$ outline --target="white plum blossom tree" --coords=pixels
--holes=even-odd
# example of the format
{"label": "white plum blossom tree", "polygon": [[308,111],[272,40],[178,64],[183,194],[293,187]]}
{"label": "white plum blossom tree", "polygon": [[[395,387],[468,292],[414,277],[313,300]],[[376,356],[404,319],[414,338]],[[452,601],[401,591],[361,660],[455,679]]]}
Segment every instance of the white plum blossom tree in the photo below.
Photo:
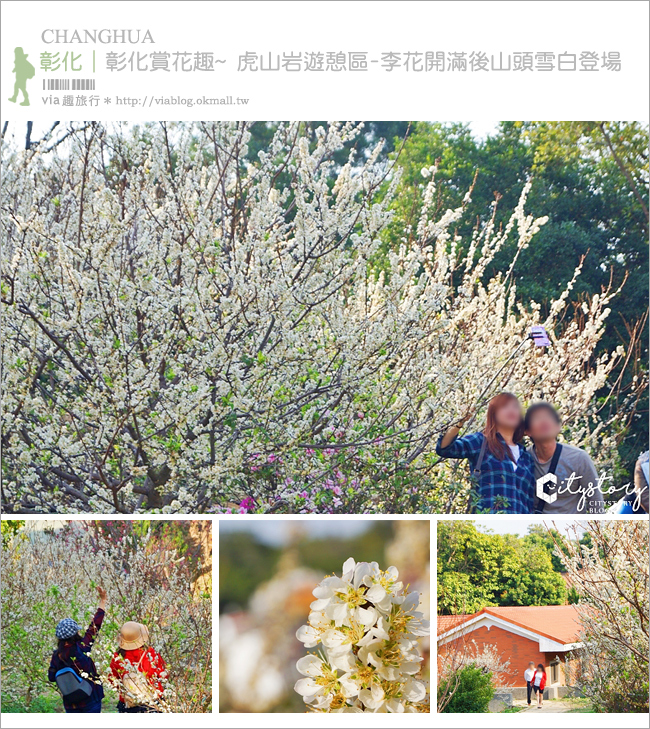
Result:
{"label": "white plum blossom tree", "polygon": [[310,654],[298,660],[297,669],[305,678],[298,680],[294,688],[313,711],[339,713],[379,712],[384,713],[414,713],[430,711],[428,689],[420,674],[422,658],[418,646],[418,638],[429,635],[429,623],[418,610],[420,595],[416,592],[408,593],[394,566],[382,572],[377,563],[356,562],[351,557],[343,564],[342,576],[328,576],[312,591],[317,600],[311,603],[308,623],[297,630],[297,638],[308,648],[322,647],[320,655]]}
{"label": "white plum blossom tree", "polygon": [[493,645],[482,645],[480,649],[478,644],[465,633],[461,634],[451,645],[447,645],[446,650],[439,652],[437,658],[438,665],[437,680],[437,713],[444,713],[458,691],[461,687],[463,669],[467,667],[475,667],[485,674],[489,674],[500,688],[506,688],[510,685],[506,677],[509,672],[510,660]]}
{"label": "white plum blossom tree", "polygon": [[[250,124],[237,122],[163,123],[111,130],[96,122],[71,131],[62,144],[34,143],[25,151],[4,142],[2,205],[5,246],[2,277],[3,325],[3,503],[10,512],[206,512],[211,511],[422,512],[463,510],[466,479],[434,456],[435,438],[453,420],[468,409],[534,324],[548,328],[553,346],[544,351],[528,345],[493,384],[513,390],[527,402],[544,396],[558,405],[573,443],[591,450],[600,467],[614,467],[614,436],[626,416],[624,402],[614,423],[601,420],[595,397],[624,353],[622,347],[593,359],[615,290],[595,295],[574,318],[567,304],[573,280],[543,314],[539,302],[517,303],[515,269],[518,252],[530,244],[545,218],[534,219],[524,211],[527,187],[504,230],[491,219],[464,242],[453,232],[464,206],[433,219],[436,169],[426,169],[416,240],[379,256],[399,178],[398,165],[380,161],[380,144],[364,159],[335,164],[334,155],[351,146],[360,126],[337,122],[313,129],[302,123],[281,124],[266,148],[254,156],[249,153]],[[517,240],[517,252],[508,270],[490,278],[485,271],[509,238]]]}
{"label": "white plum blossom tree", "polygon": [[3,538],[2,551],[3,575],[0,603],[3,619],[0,636],[3,671],[3,702],[14,701],[28,711],[35,697],[57,697],[56,689],[48,680],[48,666],[56,644],[55,629],[59,620],[69,617],[77,621],[84,632],[97,608],[97,585],[103,585],[109,595],[106,614],[91,654],[107,693],[106,701],[118,701],[111,689],[125,693],[110,671],[110,663],[118,647],[117,638],[119,627],[130,619],[147,625],[153,646],[165,661],[168,674],[162,681],[164,692],[158,699],[156,709],[162,712],[194,713],[211,711],[212,619],[211,588],[201,576],[195,583],[188,562],[172,545],[153,537],[150,531],[136,537],[132,522],[28,522],[13,536]]}
{"label": "white plum blossom tree", "polygon": [[581,640],[582,646],[571,655],[567,664],[568,683],[578,687],[598,711],[620,713],[648,711],[648,675],[650,651],[650,590],[648,555],[649,545],[649,529],[647,519],[635,520],[595,520],[582,523],[574,528],[573,539],[556,542],[556,553],[565,566],[568,580],[578,593],[582,627]]}

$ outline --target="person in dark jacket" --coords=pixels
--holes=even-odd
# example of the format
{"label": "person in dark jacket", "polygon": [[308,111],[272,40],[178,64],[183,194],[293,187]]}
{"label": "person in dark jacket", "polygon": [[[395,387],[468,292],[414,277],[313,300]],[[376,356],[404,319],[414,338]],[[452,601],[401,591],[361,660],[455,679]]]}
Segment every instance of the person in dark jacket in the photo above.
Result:
{"label": "person in dark jacket", "polygon": [[98,587],[100,602],[97,610],[88,628],[82,638],[80,632],[81,628],[74,620],[67,618],[60,621],[56,628],[56,636],[58,640],[58,645],[52,655],[48,673],[48,680],[56,683],[56,673],[63,668],[73,668],[78,675],[88,680],[91,685],[92,689],[87,701],[77,704],[64,702],[65,713],[100,713],[104,694],[103,687],[94,663],[90,656],[92,646],[104,619],[107,597],[106,592],[103,588]]}

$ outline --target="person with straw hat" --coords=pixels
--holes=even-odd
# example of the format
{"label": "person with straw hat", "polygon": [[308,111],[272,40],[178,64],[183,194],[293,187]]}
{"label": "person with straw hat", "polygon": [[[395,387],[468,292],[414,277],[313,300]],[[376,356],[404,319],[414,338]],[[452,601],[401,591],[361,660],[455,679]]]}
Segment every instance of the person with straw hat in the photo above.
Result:
{"label": "person with straw hat", "polygon": [[120,629],[118,639],[119,647],[111,662],[110,669],[118,684],[119,690],[118,713],[160,713],[160,702],[164,689],[163,683],[167,676],[165,661],[149,643],[149,631],[145,625],[129,620]]}

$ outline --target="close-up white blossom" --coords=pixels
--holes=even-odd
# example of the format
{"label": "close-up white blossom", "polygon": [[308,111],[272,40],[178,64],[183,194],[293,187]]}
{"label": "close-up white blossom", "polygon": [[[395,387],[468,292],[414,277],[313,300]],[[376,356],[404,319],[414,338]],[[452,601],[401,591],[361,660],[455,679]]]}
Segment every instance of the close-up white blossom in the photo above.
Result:
{"label": "close-up white blossom", "polygon": [[343,565],[341,578],[335,575],[325,577],[313,591],[316,600],[312,602],[307,624],[298,629],[296,636],[308,648],[318,648],[318,653],[310,653],[297,661],[297,669],[305,677],[297,681],[295,689],[312,710],[322,712],[347,712],[414,713],[430,711],[428,688],[421,675],[422,656],[418,644],[419,637],[429,636],[429,622],[419,610],[420,595],[404,586],[395,567],[382,571],[376,562],[356,562],[350,557]]}

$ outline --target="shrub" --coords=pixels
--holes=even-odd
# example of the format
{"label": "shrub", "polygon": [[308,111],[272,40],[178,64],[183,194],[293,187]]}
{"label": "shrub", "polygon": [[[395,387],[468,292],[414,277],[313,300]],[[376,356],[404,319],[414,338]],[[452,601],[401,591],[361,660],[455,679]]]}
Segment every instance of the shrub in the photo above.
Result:
{"label": "shrub", "polygon": [[474,664],[469,664],[453,674],[447,680],[442,681],[438,689],[438,696],[447,693],[452,685],[456,684],[452,697],[444,708],[442,713],[483,713],[487,712],[489,704],[494,695],[495,686],[494,685],[493,674],[478,667]]}

